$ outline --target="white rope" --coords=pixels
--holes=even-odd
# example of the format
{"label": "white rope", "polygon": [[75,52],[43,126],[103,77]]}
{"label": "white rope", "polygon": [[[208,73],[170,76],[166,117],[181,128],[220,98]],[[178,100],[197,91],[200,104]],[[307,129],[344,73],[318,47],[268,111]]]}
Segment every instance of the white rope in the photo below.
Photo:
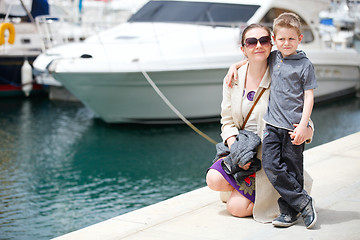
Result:
{"label": "white rope", "polygon": [[[180,113],[171,103],[155,84],[147,73],[146,71],[145,71],[140,67],[142,73],[146,79],[152,87],[156,92],[169,107],[179,118],[196,132],[210,142],[216,145],[218,143],[217,142],[201,131],[197,128]],[[135,60],[133,61],[137,61],[139,60]]]}

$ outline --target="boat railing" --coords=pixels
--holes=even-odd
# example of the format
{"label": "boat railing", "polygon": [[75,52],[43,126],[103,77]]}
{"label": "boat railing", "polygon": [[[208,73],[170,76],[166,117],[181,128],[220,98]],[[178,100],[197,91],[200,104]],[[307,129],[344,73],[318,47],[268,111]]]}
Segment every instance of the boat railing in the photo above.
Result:
{"label": "boat railing", "polygon": [[355,47],[359,52],[359,48],[355,45],[359,45],[360,37],[360,0],[353,0],[351,1],[341,1],[338,3],[333,3],[331,8],[320,13],[320,25],[319,29],[321,37],[323,41],[327,47],[336,49],[341,48],[351,48]]}
{"label": "boat railing", "polygon": [[62,16],[58,17],[50,16],[37,16],[35,20],[37,27],[44,44],[44,50],[58,45],[74,42],[79,42],[83,41],[88,37],[95,34],[100,31],[107,29],[113,26],[118,23],[106,21],[102,22],[98,21],[82,21],[81,18],[75,20],[71,17],[66,17]]}

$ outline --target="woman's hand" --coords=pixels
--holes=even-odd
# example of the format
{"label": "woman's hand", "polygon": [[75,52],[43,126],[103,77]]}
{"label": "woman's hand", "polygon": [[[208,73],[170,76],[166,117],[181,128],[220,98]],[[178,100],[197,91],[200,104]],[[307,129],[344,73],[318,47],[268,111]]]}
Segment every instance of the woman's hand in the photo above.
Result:
{"label": "woman's hand", "polygon": [[[234,136],[229,137],[226,141],[227,145],[228,145],[230,151],[232,144],[236,141],[236,137]],[[242,167],[239,165],[239,167],[245,170],[248,170],[250,166],[251,162],[250,162],[246,164]]]}
{"label": "woman's hand", "polygon": [[232,137],[229,137],[226,141],[227,144],[229,149],[230,150],[233,143],[235,142],[236,138],[235,136],[230,136]]}
{"label": "woman's hand", "polygon": [[251,162],[250,162],[246,164],[242,167],[239,165],[239,167],[245,170],[248,170],[250,168]]}
{"label": "woman's hand", "polygon": [[300,125],[298,124],[294,124],[295,129],[294,130],[289,132],[290,138],[293,139],[292,142],[295,145],[300,145],[306,141],[306,140],[311,138],[313,134],[313,131],[311,127],[298,126]]}

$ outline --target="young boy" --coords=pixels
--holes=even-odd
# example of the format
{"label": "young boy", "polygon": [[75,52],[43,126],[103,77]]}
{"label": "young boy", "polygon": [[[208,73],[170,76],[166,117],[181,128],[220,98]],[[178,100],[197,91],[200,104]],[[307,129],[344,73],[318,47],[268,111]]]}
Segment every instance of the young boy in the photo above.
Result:
{"label": "young boy", "polygon": [[[296,50],[303,37],[300,31],[301,25],[299,17],[292,13],[284,13],[274,20],[273,28],[275,44],[278,50],[273,51],[269,58],[269,66],[272,78],[268,110],[264,117],[266,124],[263,139],[263,149],[262,161],[264,170],[268,177],[271,183],[280,195],[278,202],[280,211],[280,215],[271,223],[278,227],[288,227],[296,223],[300,212],[304,220],[305,225],[308,229],[313,227],[317,219],[313,200],[303,188],[304,183],[303,172],[303,159],[304,143],[298,145],[292,144],[295,142],[305,142],[305,133],[313,107],[314,97],[313,89],[317,87],[314,69],[313,65],[303,52]],[[296,138],[292,140],[289,134]]]}

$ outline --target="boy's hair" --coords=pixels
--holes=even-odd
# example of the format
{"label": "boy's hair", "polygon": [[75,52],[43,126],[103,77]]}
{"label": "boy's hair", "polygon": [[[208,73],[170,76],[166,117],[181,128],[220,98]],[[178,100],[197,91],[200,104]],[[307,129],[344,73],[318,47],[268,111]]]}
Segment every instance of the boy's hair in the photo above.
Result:
{"label": "boy's hair", "polygon": [[273,27],[273,31],[275,36],[278,29],[279,28],[285,27],[286,28],[291,28],[295,29],[299,36],[300,34],[301,36],[301,21],[298,15],[288,12],[287,12],[280,14],[275,20],[274,18]]}

